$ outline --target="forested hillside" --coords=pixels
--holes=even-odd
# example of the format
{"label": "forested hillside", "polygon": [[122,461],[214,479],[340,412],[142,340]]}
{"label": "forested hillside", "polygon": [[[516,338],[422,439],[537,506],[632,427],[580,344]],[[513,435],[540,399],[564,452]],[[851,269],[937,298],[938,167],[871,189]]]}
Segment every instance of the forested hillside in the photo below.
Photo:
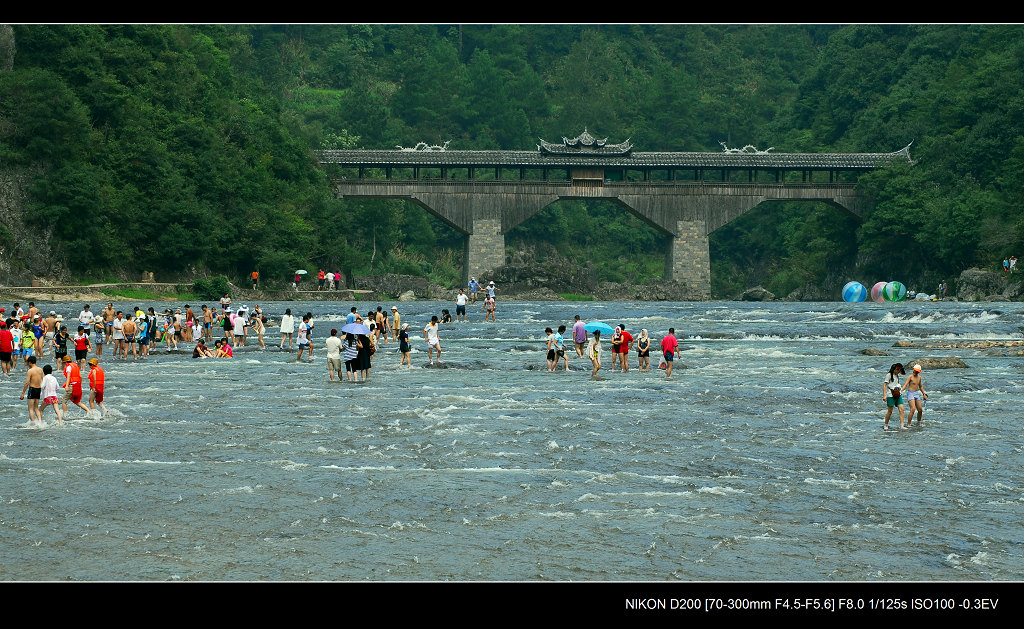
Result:
{"label": "forested hillside", "polygon": [[[632,26],[406,25],[182,26],[17,25],[0,29],[0,180],[6,182],[0,206],[0,283],[37,275],[83,280],[133,278],[146,269],[167,280],[221,272],[237,281],[256,268],[270,281],[284,281],[296,267],[340,268],[347,273],[414,272],[452,286],[459,278],[463,238],[419,207],[400,201],[341,201],[331,198],[329,177],[312,155],[318,148],[384,148],[450,141],[450,149],[533,149],[541,137],[552,142],[588,130],[615,143],[630,137],[637,150],[721,151],[719,142],[792,152],[889,152],[910,144],[915,165],[874,172],[860,182],[876,203],[862,222],[823,204],[767,203],[712,234],[711,255],[714,296],[729,296],[756,282],[783,296],[797,287],[894,278],[926,290],[973,264],[992,268],[1007,255],[1024,252],[1024,26]],[[594,264],[600,279],[641,282],[661,275],[666,238],[616,205],[579,202],[556,203],[508,234],[509,245],[540,240],[553,244],[568,257]]]}

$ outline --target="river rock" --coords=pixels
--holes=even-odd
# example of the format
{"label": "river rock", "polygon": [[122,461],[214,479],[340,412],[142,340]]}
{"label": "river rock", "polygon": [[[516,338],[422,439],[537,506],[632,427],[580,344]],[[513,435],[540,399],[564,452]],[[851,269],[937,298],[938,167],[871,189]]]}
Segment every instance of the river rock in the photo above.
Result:
{"label": "river rock", "polygon": [[740,298],[743,301],[774,301],[776,297],[774,294],[760,286],[756,286],[743,292]]}
{"label": "river rock", "polygon": [[969,268],[962,272],[957,282],[957,296],[960,300],[969,301],[984,301],[991,295],[1002,294],[1007,287],[1008,280],[1003,273],[974,268]]}
{"label": "river rock", "polygon": [[878,349],[874,348],[868,348],[861,350],[860,354],[871,356],[888,356],[891,354],[883,350]]}
{"label": "river rock", "polygon": [[370,290],[379,295],[400,295],[407,292],[411,292],[418,297],[426,298],[430,296],[429,287],[427,278],[409,275],[397,274],[382,274],[354,277],[355,288],[363,290]]}
{"label": "river rock", "polygon": [[399,295],[398,300],[402,302],[415,301],[416,298],[415,294],[411,289]]}
{"label": "river rock", "polygon": [[492,271],[487,278],[477,277],[482,285],[493,280],[500,290],[499,296],[512,296],[547,288],[553,293],[570,293],[584,295],[592,294],[597,287],[596,272],[592,266],[581,266],[563,257],[555,247],[547,243],[520,243],[515,245],[507,256],[507,262]]}
{"label": "river rock", "polygon": [[1024,282],[1018,281],[1012,281],[1014,282],[1009,282],[1006,288],[1003,292],[1003,296],[1010,300],[1019,300],[1024,299]]}
{"label": "river rock", "polygon": [[924,346],[916,342],[903,340],[900,340],[893,343],[892,347],[899,348],[920,348]]}
{"label": "river rock", "polygon": [[920,364],[923,370],[936,369],[954,369],[956,368],[965,369],[970,367],[959,357],[923,357],[916,359],[910,360],[903,363],[905,368],[908,373],[912,370],[913,365]]}

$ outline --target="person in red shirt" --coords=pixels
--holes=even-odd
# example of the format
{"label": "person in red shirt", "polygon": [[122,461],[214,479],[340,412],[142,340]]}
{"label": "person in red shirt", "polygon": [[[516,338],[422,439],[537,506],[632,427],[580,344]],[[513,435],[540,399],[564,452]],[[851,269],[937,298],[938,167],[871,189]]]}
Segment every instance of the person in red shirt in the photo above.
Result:
{"label": "person in red shirt", "polygon": [[326,272],[321,268],[318,273],[318,291],[324,290],[324,286],[326,277]]}
{"label": "person in red shirt", "polygon": [[624,324],[620,324],[621,333],[620,338],[620,342],[617,348],[617,353],[613,354],[613,360],[619,360],[620,362],[622,372],[629,372],[628,359],[628,354],[630,345],[634,339],[631,334],[627,332]]}
{"label": "person in red shirt", "polygon": [[9,374],[12,366],[12,357],[14,350],[13,333],[9,330],[6,320],[0,323],[0,365],[4,374]]}
{"label": "person in red shirt", "polygon": [[105,371],[99,366],[97,357],[89,360],[90,369],[88,377],[91,390],[89,400],[89,408],[91,411],[94,407],[94,403],[99,406],[105,417],[106,409],[103,403],[103,397],[105,382]]}
{"label": "person in red shirt", "polygon": [[668,333],[661,341],[661,346],[666,364],[666,378],[670,378],[673,367],[674,359],[679,353],[677,340],[674,335],[675,331],[674,328],[669,328]]}
{"label": "person in red shirt", "polygon": [[91,345],[89,337],[85,332],[84,326],[79,326],[77,333],[73,340],[75,348],[75,359],[80,370],[85,368],[87,355]]}
{"label": "person in red shirt", "polygon": [[67,414],[67,404],[68,400],[88,413],[89,408],[81,402],[82,394],[82,381],[79,367],[74,361],[70,355],[65,355],[63,359],[64,361],[64,375],[66,376],[65,389],[65,393],[62,403],[63,413]]}

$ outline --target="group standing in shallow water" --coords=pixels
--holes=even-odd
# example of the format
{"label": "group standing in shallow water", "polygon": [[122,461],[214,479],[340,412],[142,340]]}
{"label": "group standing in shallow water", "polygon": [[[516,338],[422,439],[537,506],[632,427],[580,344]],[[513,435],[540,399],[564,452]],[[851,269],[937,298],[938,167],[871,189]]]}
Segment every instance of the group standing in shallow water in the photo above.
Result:
{"label": "group standing in shallow water", "polygon": [[[28,396],[31,422],[42,421],[42,410],[52,405],[61,423],[69,401],[88,411],[97,404],[105,414],[103,399],[104,373],[97,363],[105,345],[113,343],[113,359],[127,359],[129,349],[136,359],[149,357],[151,346],[163,340],[169,352],[179,342],[195,342],[192,358],[232,358],[235,348],[246,346],[246,337],[255,334],[262,349],[267,319],[257,304],[251,313],[244,305],[232,313],[230,296],[221,299],[221,312],[203,305],[200,317],[187,304],[174,312],[169,308],[160,316],[150,306],[148,313],[137,307],[122,312],[109,303],[103,311],[94,314],[87,304],[79,314],[76,334],[71,338],[63,317],[51,310],[47,318],[30,302],[27,315],[16,303],[11,316],[0,322],[0,365],[4,374],[11,374],[21,356],[29,368],[21,398]],[[412,349],[408,323],[403,323],[397,306],[392,306],[389,318],[379,306],[362,317],[353,306],[346,323],[368,323],[366,334],[341,333],[333,328],[326,342],[329,378],[363,383],[369,380],[372,356],[390,339],[399,342],[399,366],[411,367]],[[900,380],[906,373],[902,364],[893,364],[883,382],[883,396],[887,409],[883,425],[887,430],[894,407],[899,412],[901,429],[909,429],[915,418],[920,426],[928,396],[924,389],[921,365],[914,365],[911,374]],[[553,373],[561,362],[568,372],[571,350],[591,361],[593,378],[602,368],[602,334],[598,329],[588,336],[584,322],[577,313],[572,327],[570,347],[565,324],[544,329],[547,370]],[[611,371],[630,372],[629,351],[635,346],[638,372],[649,372],[652,338],[644,328],[636,338],[621,323],[611,331]],[[302,315],[296,335],[295,318],[288,307],[280,321],[280,349],[292,349],[293,336],[297,338],[299,362],[305,353],[313,361],[313,314]],[[57,405],[41,396],[44,378],[50,374],[37,364],[48,350],[65,373],[65,398]],[[453,322],[445,309],[441,318],[433,316],[423,331],[429,365],[441,364],[441,325]],[[680,351],[674,327],[660,341],[660,367],[670,379]],[[91,394],[88,407],[81,403],[82,376],[88,362]],[[469,298],[461,289],[457,298],[457,322],[465,322],[465,306]],[[208,347],[214,327],[224,330],[224,337]],[[493,301],[493,281],[488,287],[488,297]]]}

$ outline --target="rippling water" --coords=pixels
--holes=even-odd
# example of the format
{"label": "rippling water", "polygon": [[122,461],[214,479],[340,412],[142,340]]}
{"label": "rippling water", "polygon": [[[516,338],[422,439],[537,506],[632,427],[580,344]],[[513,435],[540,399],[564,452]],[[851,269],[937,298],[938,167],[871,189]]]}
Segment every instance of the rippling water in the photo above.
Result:
{"label": "rippling water", "polygon": [[[395,343],[379,350],[369,384],[329,383],[322,341],[353,304],[263,303],[266,314],[277,320],[285,308],[315,313],[315,363],[295,362],[294,353],[277,351],[278,335],[268,335],[268,351],[245,347],[231,360],[192,360],[189,354],[157,354],[146,362],[111,361],[106,350],[108,418],[91,419],[75,408],[66,426],[30,427],[20,393],[25,370],[0,380],[4,418],[0,432],[0,579],[657,580],[1017,580],[1024,568],[1024,476],[1021,465],[1024,358],[1000,349],[893,349],[896,339],[930,342],[1022,338],[1022,304],[662,303],[499,303],[498,322],[489,325],[474,311],[470,323],[442,326],[445,369],[427,369],[421,326],[446,303],[400,304],[414,338],[413,369],[399,369]],[[612,373],[607,363],[595,382],[579,358],[570,373],[544,371],[544,327],[571,323],[574,314],[661,335],[675,326],[683,354],[670,381],[660,371]],[[959,355],[970,368],[923,372],[930,398],[923,428],[883,433],[881,382],[892,361]],[[40,305],[76,317],[78,304]],[[868,346],[889,351],[893,356],[862,356]]]}

